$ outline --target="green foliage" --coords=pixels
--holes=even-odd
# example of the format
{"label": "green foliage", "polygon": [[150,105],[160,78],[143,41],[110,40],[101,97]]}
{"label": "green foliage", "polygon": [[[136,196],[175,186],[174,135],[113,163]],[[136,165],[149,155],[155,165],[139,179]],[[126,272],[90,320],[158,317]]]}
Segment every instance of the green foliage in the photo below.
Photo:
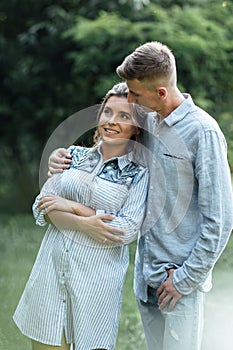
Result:
{"label": "green foliage", "polygon": [[3,166],[0,171],[0,191],[1,197],[0,210],[22,211],[29,210],[34,197],[38,191],[37,176],[40,157],[44,146],[49,136],[60,123],[76,111],[100,102],[107,89],[120,80],[115,73],[116,68],[129,53],[139,45],[147,41],[157,40],[165,43],[172,48],[177,59],[179,87],[193,95],[195,102],[205,109],[218,120],[227,139],[229,147],[229,160],[233,170],[233,153],[232,136],[233,120],[230,116],[232,107],[231,94],[233,87],[233,76],[232,72],[233,62],[233,4],[229,1],[208,0],[202,1],[184,0],[175,1],[167,0],[163,1],[151,0],[106,1],[94,0],[87,2],[83,0],[58,0],[55,5],[51,0],[29,1],[2,0],[0,7],[0,114],[1,118],[0,143]]}
{"label": "green foliage", "polygon": [[72,52],[69,57],[73,60],[74,74],[80,77],[86,76],[84,93],[92,95],[89,100],[95,96],[101,97],[104,93],[116,80],[116,76],[112,73],[125,56],[137,46],[146,41],[156,40],[164,42],[172,48],[177,59],[179,84],[182,90],[192,94],[196,103],[208,111],[220,124],[228,142],[229,148],[229,159],[232,170],[233,168],[232,156],[233,152],[231,132],[233,125],[233,118],[228,118],[227,123],[221,120],[231,108],[231,92],[233,87],[232,70],[232,57],[233,45],[231,39],[233,35],[233,25],[232,6],[222,6],[218,2],[210,4],[206,2],[199,7],[186,6],[182,7],[173,5],[168,9],[152,4],[145,9],[143,15],[150,20],[146,21],[143,17],[134,21],[119,14],[101,11],[95,20],[78,17],[76,25],[66,33],[66,37],[72,37],[79,49]]}
{"label": "green foliage", "polygon": [[221,128],[227,136],[228,152],[228,158],[231,170],[232,175],[233,173],[233,136],[232,138],[233,132],[233,121],[232,114],[228,112],[224,112],[226,113],[222,113],[219,118],[219,123]]}
{"label": "green foliage", "polygon": [[0,269],[1,282],[0,287],[0,297],[2,301],[0,307],[0,312],[1,316],[0,321],[0,350],[12,350],[31,349],[30,342],[28,339],[22,336],[13,322],[12,317],[17,304],[27,279],[28,278],[41,241],[43,232],[41,228],[36,226],[33,221],[32,216],[1,216],[0,225],[1,234],[0,245],[1,262]]}

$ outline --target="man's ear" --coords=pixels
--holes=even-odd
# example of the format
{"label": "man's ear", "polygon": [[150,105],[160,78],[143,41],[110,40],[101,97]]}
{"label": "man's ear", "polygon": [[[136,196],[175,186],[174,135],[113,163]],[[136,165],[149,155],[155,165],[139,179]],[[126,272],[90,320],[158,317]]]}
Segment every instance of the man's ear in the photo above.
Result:
{"label": "man's ear", "polygon": [[156,90],[157,94],[159,98],[163,99],[167,97],[167,89],[164,87],[157,87]]}

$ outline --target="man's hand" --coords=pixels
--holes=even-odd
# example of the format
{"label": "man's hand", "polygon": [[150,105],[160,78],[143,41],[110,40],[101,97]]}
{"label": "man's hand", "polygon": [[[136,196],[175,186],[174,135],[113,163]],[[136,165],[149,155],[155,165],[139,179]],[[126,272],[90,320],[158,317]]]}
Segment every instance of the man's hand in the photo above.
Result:
{"label": "man's hand", "polygon": [[173,275],[174,269],[170,269],[166,272],[168,273],[168,277],[166,281],[159,287],[157,293],[159,309],[160,307],[161,311],[169,302],[168,311],[172,311],[174,308],[177,302],[182,296],[175,288],[173,282]]}
{"label": "man's hand", "polygon": [[69,152],[64,148],[60,148],[56,150],[50,155],[48,164],[49,168],[48,175],[50,177],[54,174],[63,172],[63,170],[69,168],[71,161],[71,156]]}

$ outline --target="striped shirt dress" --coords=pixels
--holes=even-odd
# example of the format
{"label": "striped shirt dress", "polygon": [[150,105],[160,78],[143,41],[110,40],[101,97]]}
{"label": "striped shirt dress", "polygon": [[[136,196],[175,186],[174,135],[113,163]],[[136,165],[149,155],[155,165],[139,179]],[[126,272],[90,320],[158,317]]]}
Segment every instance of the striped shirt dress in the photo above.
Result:
{"label": "striped shirt dress", "polygon": [[47,180],[33,205],[33,213],[37,224],[43,226],[47,224],[44,217],[44,210],[39,212],[37,206],[41,197],[47,194],[58,195],[84,204],[98,210],[104,210],[105,213],[114,215],[114,219],[108,224],[125,230],[124,240],[125,244],[117,246],[105,245],[96,241],[83,232],[65,229],[59,229],[50,223],[45,234],[30,276],[13,317],[16,324],[22,333],[33,340],[46,344],[56,346],[61,345],[61,338],[63,330],[68,344],[73,344],[74,350],[89,350],[97,348],[114,349],[117,335],[122,299],[122,294],[125,277],[129,261],[128,244],[137,238],[144,216],[146,202],[148,181],[148,171],[144,166],[133,161],[132,153],[103,162],[99,146],[88,148],[73,146],[69,148],[73,158],[70,168],[62,173],[54,175]]}

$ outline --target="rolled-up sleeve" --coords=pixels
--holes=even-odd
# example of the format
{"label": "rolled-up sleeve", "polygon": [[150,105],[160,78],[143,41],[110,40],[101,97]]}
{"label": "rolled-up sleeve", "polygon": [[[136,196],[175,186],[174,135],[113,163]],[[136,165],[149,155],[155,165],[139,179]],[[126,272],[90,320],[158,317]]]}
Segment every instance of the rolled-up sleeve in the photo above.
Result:
{"label": "rolled-up sleeve", "polygon": [[32,209],[33,215],[36,221],[36,224],[40,226],[46,226],[47,222],[45,219],[45,211],[44,209],[40,211],[38,209],[38,205],[42,197],[48,194],[59,195],[60,195],[61,189],[61,185],[59,188],[61,174],[55,174],[50,178],[46,181],[42,188],[40,193],[36,198],[32,206]]}

